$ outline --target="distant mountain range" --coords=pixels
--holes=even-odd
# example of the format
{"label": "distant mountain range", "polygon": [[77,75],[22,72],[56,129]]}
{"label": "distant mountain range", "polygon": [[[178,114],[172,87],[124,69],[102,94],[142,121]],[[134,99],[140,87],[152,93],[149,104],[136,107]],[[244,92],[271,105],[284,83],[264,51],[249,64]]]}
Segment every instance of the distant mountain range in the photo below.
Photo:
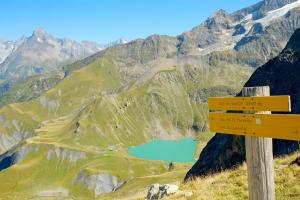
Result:
{"label": "distant mountain range", "polygon": [[[209,17],[206,21],[195,27],[191,30],[182,34],[177,37],[162,36],[158,36],[148,38],[144,41],[153,40],[153,44],[157,44],[162,47],[159,57],[172,57],[172,55],[181,55],[202,56],[218,51],[232,50],[257,57],[251,64],[256,67],[278,54],[285,45],[288,39],[296,28],[299,27],[299,10],[300,2],[295,0],[266,0],[249,7],[230,14],[223,10],[218,11]],[[128,42],[124,39],[120,39],[114,42],[108,44],[102,45],[95,42],[83,41],[80,43],[70,39],[58,39],[52,36],[42,29],[38,27],[30,37],[23,37],[16,42],[0,40],[0,79],[5,80],[12,78],[22,78],[51,71],[78,60],[89,56],[99,51],[117,44],[124,44]],[[130,44],[134,45],[138,40]]]}
{"label": "distant mountain range", "polygon": [[46,73],[60,68],[65,65],[89,56],[108,47],[118,44],[123,44],[127,42],[125,39],[120,39],[105,45],[99,44],[95,42],[87,41],[78,42],[71,39],[59,39],[49,34],[43,28],[37,28],[30,37],[23,37],[16,41],[4,41],[0,40],[0,80],[8,80],[14,78],[24,78],[33,75]]}
{"label": "distant mountain range", "polygon": [[[284,48],[288,40],[295,30],[300,27],[300,1],[290,0],[266,0],[249,7],[230,14],[223,10],[220,10],[213,14],[204,22],[190,30],[175,37],[164,35],[153,35],[143,40],[139,39],[126,44],[125,46],[118,46],[108,49],[106,53],[110,52],[116,56],[127,65],[143,64],[155,61],[161,59],[165,59],[177,61],[196,59],[200,62],[204,62],[211,61],[216,58],[220,60],[230,60],[240,65],[245,65],[255,67],[259,66],[275,56]],[[224,52],[231,55],[226,57]],[[137,71],[146,69],[136,68]]]}
{"label": "distant mountain range", "polygon": [[[118,47],[118,49],[127,49],[119,51],[126,54],[130,53],[134,57],[145,53],[149,54],[156,53],[140,61],[143,63],[160,58],[172,58],[195,56],[202,60],[200,57],[210,57],[217,52],[229,51],[236,55],[230,59],[235,59],[239,64],[243,63],[250,66],[257,67],[276,55],[283,49],[292,33],[300,26],[299,14],[300,2],[295,0],[266,0],[249,7],[230,14],[223,10],[218,11],[212,15],[205,21],[191,30],[176,37],[157,35],[151,36],[143,40],[137,40],[130,43],[126,46]],[[89,56],[106,48],[111,47],[117,44],[124,44],[128,42],[123,38],[105,45],[101,45],[94,42],[84,41],[80,43],[69,39],[57,39],[47,33],[42,29],[36,29],[30,37],[24,37],[15,42],[5,42],[0,40],[0,80],[7,80],[13,78],[22,78],[37,74],[45,73],[62,67],[75,61]],[[157,52],[142,52],[150,50],[149,48],[156,48]],[[251,61],[243,57],[254,57]]]}

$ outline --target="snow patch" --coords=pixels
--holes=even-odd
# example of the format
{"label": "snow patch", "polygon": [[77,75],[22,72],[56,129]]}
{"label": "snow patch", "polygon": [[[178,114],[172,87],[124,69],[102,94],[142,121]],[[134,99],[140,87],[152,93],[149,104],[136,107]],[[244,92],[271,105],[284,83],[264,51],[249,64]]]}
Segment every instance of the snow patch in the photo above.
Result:
{"label": "snow patch", "polygon": [[37,37],[37,41],[41,43],[43,43],[43,40],[39,37]]}
{"label": "snow patch", "polygon": [[278,9],[273,10],[268,12],[266,16],[263,18],[259,19],[254,22],[259,23],[260,23],[264,25],[265,26],[269,24],[269,22],[270,22],[285,15],[286,14],[291,10],[300,6],[300,0],[297,1],[290,4],[288,4]]}
{"label": "snow patch", "polygon": [[245,22],[253,19],[253,14],[249,14],[247,15],[243,18],[241,22]]}

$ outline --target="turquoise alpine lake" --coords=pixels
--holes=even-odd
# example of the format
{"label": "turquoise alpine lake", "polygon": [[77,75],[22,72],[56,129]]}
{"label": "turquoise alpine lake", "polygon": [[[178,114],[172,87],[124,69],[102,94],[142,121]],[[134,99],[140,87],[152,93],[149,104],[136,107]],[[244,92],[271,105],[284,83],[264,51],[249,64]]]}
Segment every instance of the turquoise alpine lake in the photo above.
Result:
{"label": "turquoise alpine lake", "polygon": [[197,141],[191,138],[187,138],[180,141],[168,140],[154,140],[148,143],[143,144],[135,147],[132,147],[128,149],[128,153],[136,157],[148,160],[161,160],[169,162],[173,162],[188,163],[195,162],[195,160],[194,156],[196,151],[197,145]]}

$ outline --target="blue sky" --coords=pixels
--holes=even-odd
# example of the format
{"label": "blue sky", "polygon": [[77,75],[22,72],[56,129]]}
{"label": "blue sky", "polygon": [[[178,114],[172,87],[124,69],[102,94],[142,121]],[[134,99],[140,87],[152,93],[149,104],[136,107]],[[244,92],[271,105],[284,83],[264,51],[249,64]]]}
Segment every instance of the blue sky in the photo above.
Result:
{"label": "blue sky", "polygon": [[71,38],[77,40],[92,40],[102,43],[106,43],[121,37],[127,38],[130,40],[138,38],[144,38],[154,33],[161,34],[176,35],[189,30],[193,27],[199,24],[215,11],[222,8],[229,12],[235,11],[239,9],[256,3],[259,0],[0,0],[0,37],[6,40],[14,40],[24,35],[29,36],[36,27],[43,27],[48,32],[57,37],[62,38]]}

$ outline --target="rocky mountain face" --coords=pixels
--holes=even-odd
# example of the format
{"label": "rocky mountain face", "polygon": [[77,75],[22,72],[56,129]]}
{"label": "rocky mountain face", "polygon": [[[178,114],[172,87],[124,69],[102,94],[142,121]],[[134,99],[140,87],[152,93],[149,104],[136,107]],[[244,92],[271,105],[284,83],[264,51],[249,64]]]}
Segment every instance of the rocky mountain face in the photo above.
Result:
{"label": "rocky mountain face", "polygon": [[0,77],[2,80],[6,80],[14,78],[22,78],[37,74],[41,74],[47,72],[52,71],[59,68],[68,63],[70,63],[88,56],[93,54],[103,49],[100,44],[84,41],[86,42],[79,43],[70,39],[57,39],[49,34],[44,30],[38,27],[29,38],[22,38],[22,40],[13,44],[13,50],[7,53],[7,55],[1,54],[5,59],[0,65]]}
{"label": "rocky mountain face", "polygon": [[[236,64],[257,67],[276,55],[283,49],[289,38],[296,29],[300,27],[299,20],[299,1],[263,1],[258,4],[231,14],[223,10],[218,11],[211,16],[204,22],[191,30],[176,37],[172,37],[163,35],[153,35],[143,40],[139,39],[123,45],[119,45],[110,49],[103,53],[99,53],[98,58],[105,54],[109,54],[117,58],[127,71],[127,66],[131,66],[131,70],[125,73],[132,74],[137,78],[136,70],[140,74],[144,73],[148,67],[152,68],[158,63],[162,63],[159,59],[168,59],[175,63],[189,60],[192,62],[196,61],[200,63],[204,62],[221,61],[232,62]],[[263,13],[259,18],[255,16],[256,11]],[[138,70],[144,70],[142,73]],[[92,56],[97,58],[97,55]],[[145,65],[142,67],[138,66]]]}
{"label": "rocky mountain face", "polygon": [[[291,95],[292,113],[300,113],[300,55],[300,28],[293,35],[284,50],[276,57],[257,69],[245,85],[245,87],[266,86],[264,85],[270,86],[271,91],[271,95]],[[186,180],[192,177],[206,175],[210,173],[230,168],[240,164],[245,161],[245,150],[244,137],[226,135],[222,134],[216,134],[207,145],[202,152],[198,160],[191,170],[186,174]],[[274,155],[280,155],[290,153],[299,149],[299,143],[295,141],[289,141],[273,139],[273,143]]]}
{"label": "rocky mountain face", "polygon": [[254,67],[257,67],[276,55],[283,49],[293,32],[300,27],[299,20],[299,12],[300,2],[295,0],[287,1],[282,0],[274,1],[265,0],[255,5],[230,14],[223,10],[218,11],[211,16],[204,22],[190,31],[178,36],[178,42],[177,46],[180,54],[187,55],[208,55],[213,52],[218,51],[232,51],[244,56],[253,57],[253,63],[247,63]]}
{"label": "rocky mountain face", "polygon": [[234,13],[235,18],[239,20],[250,14],[253,15],[253,19],[257,19],[262,18],[267,15],[267,12],[281,8],[286,5],[289,4],[296,2],[298,0],[263,0],[265,1],[260,1],[260,2],[254,5],[240,10]]}
{"label": "rocky mountain face", "polygon": [[12,54],[13,49],[14,51],[15,44],[13,42],[9,41],[3,41],[0,37],[0,63],[2,63],[11,52]]}
{"label": "rocky mountain face", "polygon": [[[282,51],[288,40],[294,31],[300,27],[300,14],[299,16],[300,1],[268,1],[266,0],[243,10],[230,14],[223,10],[218,11],[212,15],[205,21],[191,30],[176,37],[172,37],[164,35],[153,35],[143,40],[139,39],[128,43],[124,45],[118,45],[108,49],[104,52],[99,53],[98,57],[105,55],[113,56],[123,67],[119,69],[129,76],[128,81],[138,77],[153,70],[166,63],[176,65],[194,64],[198,65],[207,64],[212,66],[222,62],[237,64],[241,66],[258,67]],[[257,11],[265,13],[258,18],[254,16]]]}
{"label": "rocky mountain face", "polygon": [[[38,75],[32,76],[24,80],[19,81],[16,85],[11,88],[9,84],[3,84],[4,88],[0,99],[0,107],[1,107],[9,103],[21,102],[28,101],[34,98],[39,97],[41,93],[50,89],[55,85],[59,83],[64,77],[64,73],[61,71],[54,71],[56,72],[47,73],[40,75]],[[4,89],[6,85],[7,89]],[[1,90],[0,93],[1,95]]]}

